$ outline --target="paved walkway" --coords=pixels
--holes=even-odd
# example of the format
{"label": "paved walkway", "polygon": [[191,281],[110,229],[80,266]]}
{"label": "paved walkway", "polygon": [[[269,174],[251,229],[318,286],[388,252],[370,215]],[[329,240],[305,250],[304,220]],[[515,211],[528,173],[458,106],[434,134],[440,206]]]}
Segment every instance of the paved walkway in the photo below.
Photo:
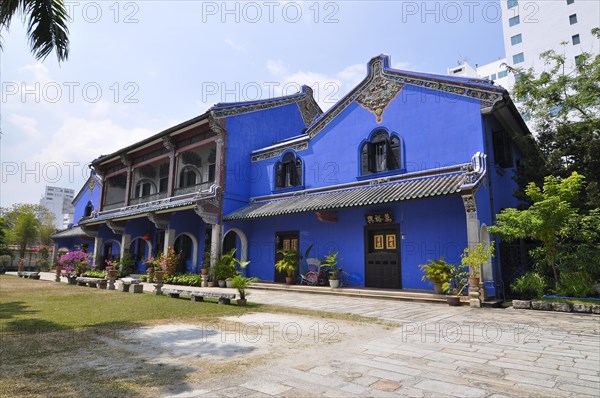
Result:
{"label": "paved walkway", "polygon": [[[293,358],[286,369],[274,369],[260,376],[259,380],[240,378],[237,386],[204,388],[175,396],[308,396],[360,396],[503,397],[596,397],[600,396],[600,315],[505,309],[481,309],[432,304],[279,291],[251,290],[250,301],[260,303],[373,317],[402,324],[381,334],[365,339],[346,348],[338,358],[302,356]],[[43,273],[42,279],[53,279],[53,274]],[[144,290],[151,290],[147,283]]]}

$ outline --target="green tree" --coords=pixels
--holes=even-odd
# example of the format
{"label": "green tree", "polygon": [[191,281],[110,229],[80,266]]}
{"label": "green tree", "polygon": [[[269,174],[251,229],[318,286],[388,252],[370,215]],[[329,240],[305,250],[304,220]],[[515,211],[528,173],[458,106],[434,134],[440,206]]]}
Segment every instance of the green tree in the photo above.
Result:
{"label": "green tree", "polygon": [[[9,30],[12,19],[17,14],[21,15],[26,22],[27,26],[27,33],[31,50],[36,59],[41,60],[45,59],[52,51],[55,51],[59,62],[67,60],[69,52],[68,23],[68,15],[63,0],[2,0],[0,3],[0,33],[4,30]],[[0,40],[0,49],[2,48],[2,44]]]}
{"label": "green tree", "polygon": [[8,255],[12,255],[12,251],[8,248],[6,237],[6,223],[4,219],[0,217],[0,256]]}
{"label": "green tree", "polygon": [[2,214],[5,220],[7,231],[6,238],[8,243],[18,245],[19,249],[19,256],[24,257],[27,246],[39,242],[41,230],[45,234],[42,238],[49,241],[49,235],[55,231],[53,225],[54,217],[44,206],[29,204],[15,204],[9,209],[2,209]]}
{"label": "green tree", "polygon": [[[583,53],[578,57],[574,68],[570,68],[570,61],[562,54],[550,49],[539,56],[547,64],[547,70],[537,74],[533,69],[507,68],[518,77],[513,90],[513,94],[523,112],[531,117],[534,123],[539,147],[543,155],[543,161],[524,159],[524,166],[519,172],[517,180],[523,188],[528,181],[542,182],[542,176],[549,175],[568,177],[574,171],[586,176],[588,181],[586,189],[576,204],[580,208],[589,210],[600,206],[600,55]],[[596,28],[591,32],[600,40],[600,29]]]}
{"label": "green tree", "polygon": [[575,172],[565,179],[552,176],[547,176],[541,189],[532,182],[526,187],[526,193],[533,204],[526,210],[519,210],[512,208],[504,209],[497,217],[496,223],[489,228],[489,232],[500,236],[509,241],[521,238],[535,239],[541,243],[541,247],[535,250],[535,257],[539,258],[540,271],[550,270],[556,288],[558,283],[561,271],[566,269],[567,265],[559,258],[560,246],[575,241],[585,241],[591,239],[591,244],[597,246],[598,240],[598,233],[593,230],[599,226],[597,210],[592,211],[589,215],[581,216],[574,204],[584,185],[585,177]]}

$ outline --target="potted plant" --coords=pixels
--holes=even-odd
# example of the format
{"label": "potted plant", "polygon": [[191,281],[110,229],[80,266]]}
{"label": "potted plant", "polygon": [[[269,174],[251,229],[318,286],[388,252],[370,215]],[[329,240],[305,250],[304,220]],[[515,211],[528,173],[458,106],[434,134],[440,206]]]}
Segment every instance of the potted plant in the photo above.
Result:
{"label": "potted plant", "polygon": [[162,283],[165,273],[167,266],[167,262],[163,252],[159,257],[149,257],[146,261],[148,276],[148,282],[152,283],[155,278],[157,283]]}
{"label": "potted plant", "polygon": [[481,242],[473,247],[466,247],[461,256],[461,263],[469,272],[469,286],[478,286],[480,282],[481,268],[493,256],[494,250],[494,242],[493,242],[486,250]]}
{"label": "potted plant", "polygon": [[239,262],[235,257],[236,250],[234,249],[229,252],[222,254],[220,258],[216,260],[213,267],[211,267],[214,277],[217,280],[219,287],[226,287],[226,280],[229,278],[233,278],[238,272],[236,266]]}
{"label": "potted plant", "polygon": [[203,257],[203,261],[201,270],[201,274],[204,275],[208,275],[209,270],[210,266],[210,252],[205,252]]}
{"label": "potted plant", "polygon": [[450,264],[450,272],[447,281],[443,283],[442,288],[447,294],[446,298],[447,302],[450,306],[460,306],[460,296],[467,284],[468,271],[466,269],[461,263],[460,265],[454,264]]}
{"label": "potted plant", "polygon": [[339,276],[343,269],[337,267],[338,261],[338,252],[331,252],[326,256],[324,261],[322,265],[329,268],[329,281],[330,287],[335,288],[339,288]]}
{"label": "potted plant", "polygon": [[234,278],[230,277],[225,280],[226,284],[227,289],[232,287],[232,282]]}
{"label": "potted plant", "polygon": [[247,303],[246,296],[250,294],[244,290],[252,283],[257,281],[257,278],[249,278],[238,274],[232,280],[232,286],[237,289],[240,297],[237,301],[237,304],[244,307]]}
{"label": "potted plant", "polygon": [[105,268],[107,273],[107,277],[109,278],[116,279],[118,275],[118,271],[117,266],[118,268],[118,262],[113,260],[108,259],[110,260],[105,260]]}
{"label": "potted plant", "polygon": [[76,278],[85,272],[89,268],[90,261],[88,253],[78,250],[67,253],[61,256],[59,260],[59,265],[63,267],[63,273],[68,279],[69,284],[76,284]]}
{"label": "potted plant", "polygon": [[278,272],[286,272],[286,283],[290,286],[293,282],[293,275],[297,268],[299,263],[298,256],[297,252],[293,250],[278,250],[278,254],[282,254],[283,258],[276,263],[275,267]]}
{"label": "potted plant", "polygon": [[431,260],[426,264],[420,264],[419,266],[424,273],[422,277],[422,281],[430,281],[434,286],[434,294],[442,294],[443,292],[442,287],[444,283],[448,281],[450,275],[451,269],[451,265],[446,262],[443,258],[436,260]]}

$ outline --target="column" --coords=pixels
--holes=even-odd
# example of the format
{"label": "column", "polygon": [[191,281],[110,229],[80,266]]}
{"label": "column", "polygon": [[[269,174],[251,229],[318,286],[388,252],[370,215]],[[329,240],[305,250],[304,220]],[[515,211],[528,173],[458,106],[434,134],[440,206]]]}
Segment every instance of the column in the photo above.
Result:
{"label": "column", "polygon": [[169,248],[173,248],[174,245],[176,232],[175,229],[165,229],[164,239],[163,252],[166,257],[168,254],[168,250]]}
{"label": "column", "polygon": [[[122,234],[120,252],[120,259],[124,259],[123,258],[127,251],[128,251],[131,239],[131,235],[127,234]],[[120,271],[122,271],[122,267],[120,267]]]}
{"label": "column", "polygon": [[[480,225],[477,214],[477,210],[475,194],[471,193],[472,194],[462,195],[463,203],[465,208],[466,216],[467,235],[468,247],[471,248],[477,245],[480,240],[480,235],[479,231]],[[482,279],[480,279],[480,286],[469,286],[469,302],[471,307],[481,307],[481,301],[485,299]],[[479,270],[480,276],[481,278],[481,270]]]}
{"label": "column", "polygon": [[94,265],[97,267],[102,265],[104,264],[100,264],[101,258],[103,252],[102,247],[103,243],[103,239],[97,236],[94,239]]}

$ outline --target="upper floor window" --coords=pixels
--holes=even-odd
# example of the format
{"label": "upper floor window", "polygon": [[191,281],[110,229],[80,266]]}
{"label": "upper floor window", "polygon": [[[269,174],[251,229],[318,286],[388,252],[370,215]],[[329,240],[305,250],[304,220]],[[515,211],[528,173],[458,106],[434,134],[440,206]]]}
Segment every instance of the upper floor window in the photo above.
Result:
{"label": "upper floor window", "polygon": [[138,181],[135,187],[134,195],[132,195],[136,198],[140,198],[148,196],[153,194],[156,193],[156,187],[154,183],[150,180],[148,179],[143,179],[139,181]]}
{"label": "upper floor window", "polygon": [[285,155],[282,160],[277,162],[275,166],[275,173],[276,175],[275,188],[285,188],[297,186],[302,186],[302,160],[293,153],[290,152]]}
{"label": "upper floor window", "polygon": [[84,209],[84,213],[83,217],[87,217],[91,216],[92,213],[94,209],[94,207],[91,201],[90,202],[89,200]]}
{"label": "upper floor window", "polygon": [[400,139],[396,136],[390,137],[386,131],[378,131],[372,136],[371,141],[364,143],[361,149],[361,174],[365,175],[369,174],[400,169],[401,159],[401,147]]}
{"label": "upper floor window", "polygon": [[499,72],[498,73],[498,77],[499,79],[502,78],[506,77],[508,74],[508,72],[506,71],[501,71]]}
{"label": "upper floor window", "polygon": [[507,3],[507,8],[510,9],[516,7],[518,5],[518,1],[516,0],[508,0]]}
{"label": "upper floor window", "polygon": [[567,0],[567,5],[573,4],[574,2],[574,0]]}
{"label": "upper floor window", "polygon": [[511,45],[515,45],[521,43],[522,41],[522,35],[520,34],[518,34],[511,37]]}
{"label": "upper floor window", "polygon": [[518,15],[514,17],[511,17],[509,20],[509,26],[511,26],[511,27],[519,24],[520,23],[520,19]]}
{"label": "upper floor window", "polygon": [[195,167],[191,166],[185,166],[181,171],[179,177],[179,188],[184,188],[196,185],[201,183],[201,174]]}
{"label": "upper floor window", "polygon": [[577,15],[575,14],[573,14],[569,16],[569,21],[571,25],[576,24],[577,22]]}
{"label": "upper floor window", "polygon": [[524,62],[524,55],[523,53],[519,53],[514,55],[513,56],[513,64],[516,64]]}
{"label": "upper floor window", "polygon": [[579,34],[577,34],[572,36],[572,44],[575,45],[581,44],[580,43],[580,38]]}
{"label": "upper floor window", "polygon": [[503,168],[509,168],[514,166],[513,156],[512,152],[511,143],[511,138],[509,134],[504,130],[498,130],[496,131],[492,131],[492,135],[493,149],[495,161],[496,164]]}

